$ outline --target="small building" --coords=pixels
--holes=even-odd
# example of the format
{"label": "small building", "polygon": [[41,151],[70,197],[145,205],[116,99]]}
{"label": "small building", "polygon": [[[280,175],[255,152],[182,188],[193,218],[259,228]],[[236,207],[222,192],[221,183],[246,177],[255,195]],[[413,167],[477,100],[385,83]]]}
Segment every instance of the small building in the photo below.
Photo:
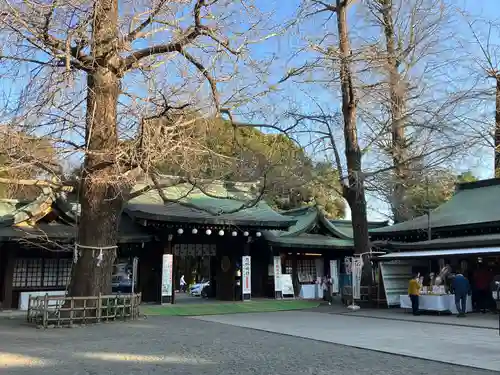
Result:
{"label": "small building", "polygon": [[[274,257],[280,257],[283,274],[291,275],[296,296],[304,298],[322,298],[322,291],[318,284],[322,277],[327,276],[338,277],[338,281],[334,279],[335,289],[341,291],[344,285],[350,285],[348,276],[346,275],[344,263],[346,257],[352,257],[354,253],[353,230],[351,221],[343,220],[329,220],[318,206],[313,206],[288,211],[280,213],[284,216],[292,218],[297,222],[286,231],[265,231],[263,237],[266,241]],[[387,226],[387,222],[369,222],[369,228],[376,228]]]}
{"label": "small building", "polygon": [[430,272],[439,273],[445,265],[451,266],[453,272],[462,271],[474,282],[474,272],[479,268],[487,268],[495,275],[500,275],[500,211],[495,203],[500,197],[500,179],[491,179],[475,182],[459,184],[453,197],[427,215],[420,216],[408,221],[385,227],[371,230],[372,244],[388,253],[376,258],[380,265],[382,279],[388,306],[399,306],[400,296],[406,294],[407,284],[412,273],[419,272],[428,276]]}

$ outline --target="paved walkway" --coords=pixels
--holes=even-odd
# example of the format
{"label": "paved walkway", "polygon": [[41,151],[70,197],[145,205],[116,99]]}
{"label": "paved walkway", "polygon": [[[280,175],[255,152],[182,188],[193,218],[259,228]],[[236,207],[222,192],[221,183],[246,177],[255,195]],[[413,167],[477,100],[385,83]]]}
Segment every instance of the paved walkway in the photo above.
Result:
{"label": "paved walkway", "polygon": [[[20,325],[16,320],[0,319],[0,374],[17,375],[130,375],[158,374],[195,375],[258,375],[262,374],[285,375],[295,374],[312,375],[350,374],[363,375],[499,375],[494,372],[381,353],[306,339],[192,319],[176,317],[155,317],[135,322],[113,323],[70,329],[37,329]],[[332,316],[322,314],[326,319]]]}
{"label": "paved walkway", "polygon": [[478,328],[485,328],[499,330],[499,315],[489,313],[485,314],[477,313],[469,313],[466,318],[458,318],[454,315],[449,315],[425,314],[418,316],[414,316],[410,313],[408,313],[401,309],[362,309],[354,312],[345,312],[333,311],[332,314],[339,314],[360,317],[384,319],[405,321],[421,323],[440,324],[445,325],[460,326]]}
{"label": "paved walkway", "polygon": [[[423,324],[418,322],[361,317],[355,315],[337,314],[327,314],[316,312],[281,312],[262,314],[246,314],[191,318],[283,334],[354,347],[413,357],[490,370],[500,371],[500,338],[498,331],[491,329],[468,327],[463,327],[441,324]],[[458,319],[451,316],[447,319]]]}
{"label": "paved walkway", "polygon": [[485,314],[477,313],[469,313],[465,319],[458,319],[455,315],[445,314],[423,314],[419,316],[414,316],[410,313],[402,309],[396,308],[389,309],[383,308],[365,308],[355,311],[348,310],[345,306],[337,305],[327,306],[329,305],[322,305],[317,308],[314,308],[309,311],[331,314],[339,314],[349,316],[394,320],[407,321],[422,323],[450,325],[455,326],[462,326],[480,328],[485,328],[499,330],[499,315],[490,313]]}

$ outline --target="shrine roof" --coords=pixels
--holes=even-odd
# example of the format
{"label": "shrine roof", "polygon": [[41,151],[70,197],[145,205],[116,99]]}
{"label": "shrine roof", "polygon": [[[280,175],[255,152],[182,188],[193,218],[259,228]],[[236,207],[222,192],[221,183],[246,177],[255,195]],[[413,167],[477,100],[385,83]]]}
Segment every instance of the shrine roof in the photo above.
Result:
{"label": "shrine roof", "polygon": [[[354,245],[353,240],[353,235],[352,222],[347,220],[329,220],[324,214],[320,207],[314,206],[301,208],[287,211],[280,213],[284,216],[292,217],[296,220],[296,224],[292,226],[286,231],[280,231],[276,230],[263,232],[264,238],[274,245],[285,247],[309,247],[339,249],[352,249]],[[369,227],[377,227],[388,224],[386,222],[370,222]],[[315,229],[320,229],[321,234],[315,233],[309,233]]]}
{"label": "shrine roof", "polygon": [[[292,217],[282,215],[274,210],[263,200],[258,200],[258,186],[254,184],[211,182],[198,187],[187,183],[179,184],[162,189],[160,194],[157,190],[153,189],[130,200],[125,207],[125,212],[134,219],[158,221],[177,223],[192,223],[210,225],[244,226],[266,228],[288,228],[296,222]],[[132,193],[145,188],[145,183],[134,186]]]}
{"label": "shrine roof", "polygon": [[[430,212],[430,227],[433,232],[435,229],[444,230],[458,229],[469,227],[479,227],[496,226],[500,225],[500,179],[491,179],[457,185],[457,191],[451,199]],[[408,221],[385,227],[373,229],[370,232],[372,236],[378,238],[386,236],[394,235],[419,231],[427,231],[429,224],[429,218],[426,214]]]}

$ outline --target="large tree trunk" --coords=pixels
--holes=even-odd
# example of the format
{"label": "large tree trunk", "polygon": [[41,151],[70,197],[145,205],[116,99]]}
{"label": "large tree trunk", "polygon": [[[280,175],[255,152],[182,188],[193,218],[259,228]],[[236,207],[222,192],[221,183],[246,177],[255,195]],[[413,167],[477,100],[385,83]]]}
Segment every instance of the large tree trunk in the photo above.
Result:
{"label": "large tree trunk", "polygon": [[500,179],[500,74],[496,78],[496,108],[495,117],[494,148],[495,146],[494,155],[494,163],[495,177]]}
{"label": "large tree trunk", "polygon": [[408,152],[404,125],[406,90],[405,84],[399,72],[400,60],[396,46],[393,16],[392,18],[393,0],[379,0],[383,23],[383,28],[386,41],[387,65],[389,84],[391,123],[392,143],[390,151],[394,167],[395,181],[392,189],[391,204],[395,222],[400,222],[408,220],[414,216],[410,206],[406,203],[407,189],[410,177],[408,162]]}
{"label": "large tree trunk", "polygon": [[[70,296],[94,296],[100,293],[111,293],[111,277],[116,251],[118,229],[124,198],[116,163],[116,150],[118,146],[117,125],[117,104],[120,91],[120,81],[115,72],[103,62],[109,60],[109,56],[114,53],[112,44],[116,39],[118,31],[118,0],[100,0],[95,2],[94,11],[92,54],[96,62],[95,68],[87,75],[87,98],[86,135],[87,153],[85,157],[80,195],[81,213],[77,243],[83,246],[79,250],[79,256],[73,272],[70,290]],[[101,251],[102,246],[108,248]]]}
{"label": "large tree trunk", "polygon": [[345,151],[347,163],[348,177],[348,184],[344,186],[344,195],[351,209],[354,235],[354,240],[355,252],[359,254],[368,252],[370,247],[369,242],[369,238],[364,183],[362,173],[362,153],[359,144],[357,135],[356,112],[357,102],[350,64],[351,49],[348,35],[347,14],[347,1],[337,0],[337,20],[339,36],[339,48],[341,56],[340,67],[340,74],[342,98],[342,109],[344,124]]}

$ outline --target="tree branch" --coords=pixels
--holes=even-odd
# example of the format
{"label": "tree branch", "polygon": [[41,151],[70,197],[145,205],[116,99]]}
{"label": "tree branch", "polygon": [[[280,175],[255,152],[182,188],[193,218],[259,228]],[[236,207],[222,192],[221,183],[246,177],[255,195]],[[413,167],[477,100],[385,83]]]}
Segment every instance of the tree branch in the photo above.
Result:
{"label": "tree branch", "polygon": [[193,10],[194,22],[194,26],[189,27],[184,34],[179,39],[166,44],[157,45],[144,48],[134,52],[128,56],[121,60],[121,67],[124,72],[135,67],[136,65],[141,59],[155,55],[176,52],[180,53],[185,46],[193,42],[198,37],[202,35],[207,35],[211,37],[214,37],[208,28],[201,23],[201,9],[211,5],[219,0],[215,0],[207,3],[207,0],[197,0]]}

